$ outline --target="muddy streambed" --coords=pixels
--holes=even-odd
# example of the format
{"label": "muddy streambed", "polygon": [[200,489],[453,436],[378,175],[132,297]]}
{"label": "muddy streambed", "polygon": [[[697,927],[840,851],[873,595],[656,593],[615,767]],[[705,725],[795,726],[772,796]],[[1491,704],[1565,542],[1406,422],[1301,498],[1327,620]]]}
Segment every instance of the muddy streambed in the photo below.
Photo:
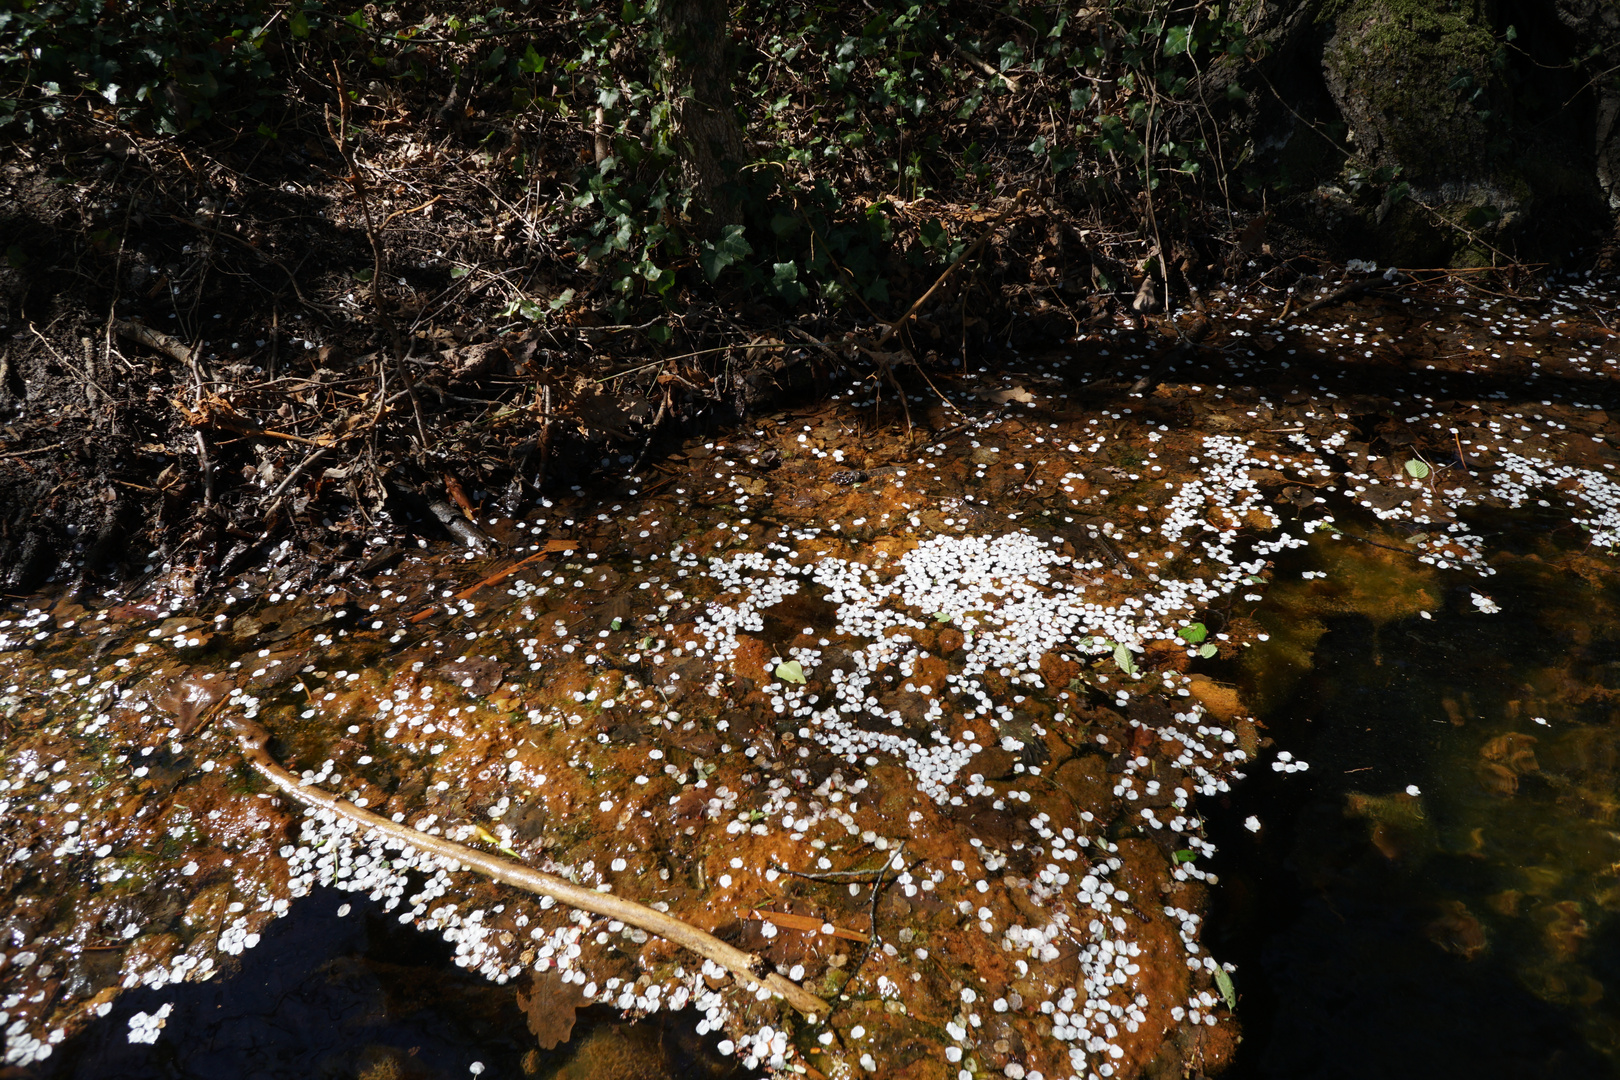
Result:
{"label": "muddy streambed", "polygon": [[[121,1047],[127,1074],[208,1074],[165,1040],[194,1038],[203,1002],[221,1011],[267,947],[301,955],[341,938],[324,970],[363,985],[353,1044],[329,1059],[338,1074],[450,1076],[733,1069],[833,1076],[1137,1077],[1190,1074],[1339,1075],[1290,1058],[1290,1023],[1330,1024],[1331,1000],[1290,986],[1365,986],[1366,964],[1314,921],[1339,890],[1407,897],[1399,911],[1434,982],[1488,970],[1595,1061],[1611,1055],[1601,944],[1612,896],[1612,549],[1620,538],[1610,294],[1583,283],[1520,299],[1409,290],[1279,319],[1283,301],[1218,298],[1231,313],[1193,349],[1126,326],[914,388],[902,411],[892,384],[865,383],[668,456],[616,482],[555,492],[517,517],[481,520],[501,548],[484,556],[380,536],[375,559],[337,581],[301,576],[292,557],[197,600],[188,568],[156,566],[147,589],[83,605],[44,596],[12,608],[0,626],[3,1017],[6,1064],[28,1075],[67,1075]],[[245,763],[230,723],[240,717],[268,728],[271,754],[304,782],[395,823],[656,908],[759,957],[749,983],[645,930],[493,883],[449,860],[274,790]],[[413,930],[438,939],[421,966],[461,970],[428,1003],[393,989]],[[652,1043],[594,1026],[604,1013],[666,1020]],[[778,974],[820,1001],[797,1011],[754,980]],[[1448,658],[1475,634],[1493,663]],[[1419,691],[1373,678],[1399,668]],[[429,1031],[413,1042],[388,1015]]]}

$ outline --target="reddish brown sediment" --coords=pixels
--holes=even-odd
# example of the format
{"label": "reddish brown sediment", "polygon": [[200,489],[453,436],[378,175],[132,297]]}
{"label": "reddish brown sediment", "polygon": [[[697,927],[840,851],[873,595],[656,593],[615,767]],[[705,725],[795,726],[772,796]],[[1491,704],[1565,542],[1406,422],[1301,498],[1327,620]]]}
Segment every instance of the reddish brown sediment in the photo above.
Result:
{"label": "reddish brown sediment", "polygon": [[[694,1005],[746,1062],[938,1075],[966,1066],[1070,1076],[1073,1049],[1127,1079],[1176,1066],[1214,1071],[1229,1058],[1238,1030],[1200,924],[1215,875],[1198,808],[1211,792],[1241,798],[1239,775],[1265,749],[1245,698],[1202,666],[1264,642],[1257,693],[1284,693],[1335,612],[1410,620],[1447,602],[1448,580],[1488,591],[1471,515],[1502,507],[1506,483],[1601,535],[1609,445],[1593,440],[1588,409],[1475,402],[1401,408],[1402,430],[1354,431],[1351,418],[1395,411],[1394,399],[1303,389],[1286,393],[1167,377],[1146,397],[1080,402],[1052,357],[1017,377],[962,381],[1016,405],[959,395],[977,425],[924,448],[858,396],[684,450],[619,493],[571,496],[481,525],[509,549],[486,563],[431,548],[328,588],[260,576],[207,608],[167,592],[97,609],[65,602],[9,616],[1,655],[6,838],[0,877],[14,940],[4,975],[24,997],[9,1012],[42,1047],[79,1029],[123,990],[224,972],[271,918],[326,883],[374,895],[387,911],[455,941],[460,963],[500,983],[544,972],[632,1015]],[[427,841],[510,857],[599,897],[604,884],[763,963],[831,1009],[818,1028],[621,917],[580,914],[422,856]],[[274,729],[293,785],[379,816],[408,851],[258,785],[223,719]],[[1275,553],[1306,543],[1326,578],[1276,580]],[[1383,815],[1373,824],[1407,857],[1432,839]],[[1516,901],[1573,942],[1552,900]],[[1527,756],[1490,750],[1479,763],[1530,776]],[[1550,739],[1534,749],[1543,771],[1581,748]],[[1441,446],[1464,446],[1471,469],[1443,465]],[[1603,772],[1572,790],[1597,799]]]}

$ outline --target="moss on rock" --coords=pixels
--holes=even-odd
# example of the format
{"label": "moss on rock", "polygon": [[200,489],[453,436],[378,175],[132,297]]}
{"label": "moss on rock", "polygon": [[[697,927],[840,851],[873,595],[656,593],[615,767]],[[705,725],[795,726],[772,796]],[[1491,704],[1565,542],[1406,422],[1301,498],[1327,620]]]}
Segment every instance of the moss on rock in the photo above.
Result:
{"label": "moss on rock", "polygon": [[1399,164],[1413,183],[1492,173],[1493,137],[1490,121],[1505,94],[1492,63],[1500,47],[1477,0],[1448,3],[1443,0],[1350,0],[1336,14],[1333,33],[1323,52],[1325,82],[1351,126],[1360,154],[1376,165]]}

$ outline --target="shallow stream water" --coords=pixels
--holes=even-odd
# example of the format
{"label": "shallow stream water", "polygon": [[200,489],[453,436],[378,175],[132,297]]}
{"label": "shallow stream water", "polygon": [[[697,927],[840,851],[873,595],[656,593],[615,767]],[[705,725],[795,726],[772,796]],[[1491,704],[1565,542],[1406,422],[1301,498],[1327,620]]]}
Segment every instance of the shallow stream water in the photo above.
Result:
{"label": "shallow stream water", "polygon": [[[1593,1075],[1613,1069],[1616,880],[1614,547],[1620,535],[1610,294],[1581,284],[1527,299],[1419,290],[1277,321],[1284,298],[1243,302],[1199,350],[1125,327],[913,388],[903,416],[890,386],[871,383],[681,450],[616,486],[579,488],[484,525],[505,547],[488,560],[380,536],[377,557],[338,581],[310,579],[290,551],[222,593],[194,600],[195,568],[155,565],[143,590],[80,604],[48,597],[20,606],[2,626],[6,1062],[39,1075],[223,1075],[247,1048],[274,1048],[265,1076],[638,1075],[775,1068],[833,1075],[1131,1076],[1225,1067],[1242,1076],[1426,1076],[1466,1061],[1475,1076]],[[636,928],[566,913],[275,797],[240,761],[225,719],[238,713],[272,728],[275,755],[304,780],[405,823],[663,908],[737,943],[828,1002],[832,1017],[797,1018]],[[572,1041],[550,1051],[584,1001],[653,1019],[627,1030],[583,1009]]]}

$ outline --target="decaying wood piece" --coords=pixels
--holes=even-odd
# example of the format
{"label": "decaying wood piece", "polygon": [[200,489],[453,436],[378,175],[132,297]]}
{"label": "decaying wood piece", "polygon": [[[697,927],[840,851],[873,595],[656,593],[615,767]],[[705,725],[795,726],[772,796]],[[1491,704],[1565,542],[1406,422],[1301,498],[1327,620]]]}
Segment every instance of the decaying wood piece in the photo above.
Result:
{"label": "decaying wood piece", "polygon": [[725,968],[747,988],[762,986],[811,1018],[825,1018],[831,1012],[827,1003],[778,973],[765,974],[766,960],[737,948],[700,929],[642,904],[575,884],[508,859],[497,857],[381,817],[312,785],[306,785],[275,761],[268,751],[269,732],[255,721],[235,716],[227,721],[236,733],[244,759],[265,778],[300,803],[324,809],[414,848],[456,863],[496,880],[584,911],[623,922],[683,946]]}
{"label": "decaying wood piece", "polygon": [[116,320],[112,327],[118,335],[145,345],[189,367],[195,365],[195,359],[190,349],[173,337],[137,322],[122,320]]}

